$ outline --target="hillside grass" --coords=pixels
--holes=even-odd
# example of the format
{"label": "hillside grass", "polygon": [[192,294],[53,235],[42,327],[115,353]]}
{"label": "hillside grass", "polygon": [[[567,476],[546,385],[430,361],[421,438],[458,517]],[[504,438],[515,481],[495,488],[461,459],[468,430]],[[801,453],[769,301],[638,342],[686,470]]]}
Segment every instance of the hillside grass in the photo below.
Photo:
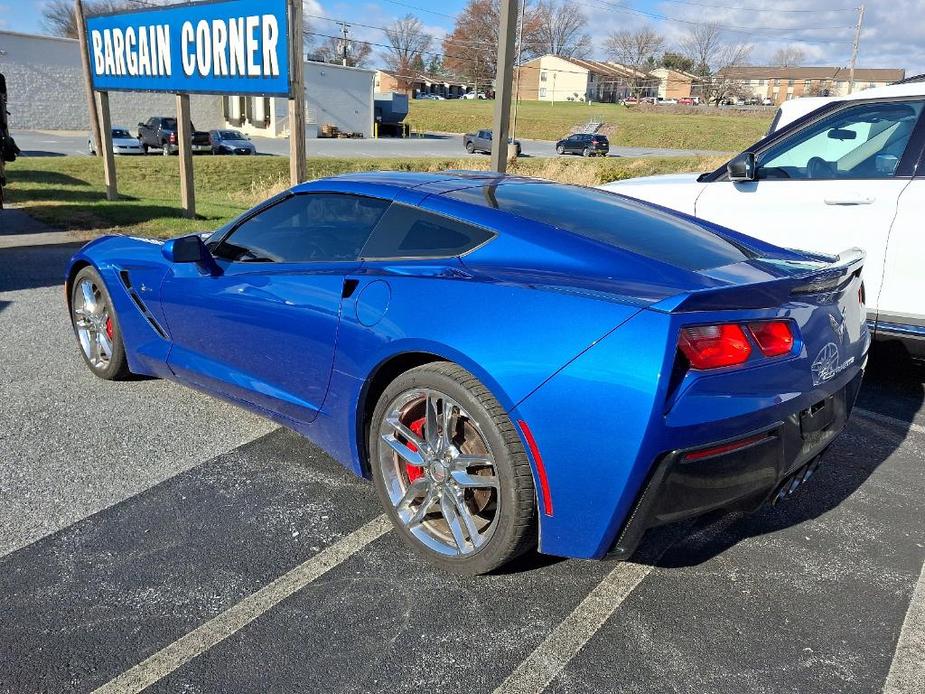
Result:
{"label": "hillside grass", "polygon": [[[516,137],[524,139],[558,140],[592,118],[599,119],[614,128],[608,135],[612,146],[703,150],[737,152],[763,138],[773,115],[771,111],[728,111],[704,106],[684,109],[629,107],[616,104],[586,104],[571,102],[552,103],[523,101],[518,106],[516,121]],[[412,100],[407,120],[416,131],[463,133],[491,127],[495,101],[475,100],[448,100],[444,101]]]}
{"label": "hillside grass", "polygon": [[[8,167],[7,200],[32,216],[56,228],[76,231],[89,238],[104,233],[120,233],[161,238],[215,229],[257,203],[288,187],[288,159],[280,157],[229,158],[197,157],[194,161],[198,220],[183,219],[179,205],[179,171],[177,158],[154,157],[117,159],[117,175],[121,200],[106,201],[101,160],[73,155],[69,157],[21,158]],[[596,185],[608,181],[662,173],[713,170],[724,159],[692,156],[671,158],[523,159],[513,164],[509,172],[582,185]],[[488,157],[460,159],[347,159],[309,158],[308,169],[310,179],[350,172],[379,170],[442,171],[449,169],[488,169]]]}

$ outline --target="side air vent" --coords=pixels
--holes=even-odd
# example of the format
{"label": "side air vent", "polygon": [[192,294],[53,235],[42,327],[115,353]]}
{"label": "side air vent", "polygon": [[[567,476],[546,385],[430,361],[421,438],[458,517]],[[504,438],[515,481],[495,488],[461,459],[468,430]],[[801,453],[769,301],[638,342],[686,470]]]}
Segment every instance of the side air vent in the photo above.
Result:
{"label": "side air vent", "polygon": [[145,319],[162,339],[168,339],[168,335],[164,329],[159,323],[134,289],[132,285],[130,274],[127,270],[121,270],[119,273],[120,280],[125,288],[130,297]]}

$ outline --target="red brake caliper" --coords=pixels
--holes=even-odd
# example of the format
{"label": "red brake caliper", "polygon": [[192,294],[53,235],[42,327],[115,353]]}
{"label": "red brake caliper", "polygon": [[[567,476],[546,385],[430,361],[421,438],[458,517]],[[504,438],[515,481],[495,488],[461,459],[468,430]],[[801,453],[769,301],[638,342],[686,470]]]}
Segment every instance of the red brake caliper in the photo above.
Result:
{"label": "red brake caliper", "polygon": [[111,342],[113,338],[113,323],[111,317],[107,317],[105,328],[106,334]]}
{"label": "red brake caliper", "polygon": [[[422,467],[406,463],[406,473],[410,484],[425,474]],[[423,429],[426,418],[422,417],[408,425],[412,432],[418,436],[423,438]],[[414,452],[418,451],[417,447],[413,442],[409,441],[405,443],[409,449]]]}

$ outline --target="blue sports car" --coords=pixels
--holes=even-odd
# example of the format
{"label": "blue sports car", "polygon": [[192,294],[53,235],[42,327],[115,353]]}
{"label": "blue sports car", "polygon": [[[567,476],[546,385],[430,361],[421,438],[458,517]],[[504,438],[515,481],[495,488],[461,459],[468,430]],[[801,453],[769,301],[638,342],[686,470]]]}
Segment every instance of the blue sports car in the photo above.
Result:
{"label": "blue sports car", "polygon": [[65,276],[70,313],[82,354],[94,374],[109,380],[142,374],[176,380],[258,412],[308,437],[357,474],[371,478],[401,537],[423,556],[450,571],[472,575],[492,570],[532,547],[557,556],[629,558],[648,528],[720,508],[746,510],[781,499],[812,475],[821,454],[844,426],[859,388],[870,342],[862,303],[861,252],[822,257],[784,250],[715,225],[604,191],[525,178],[473,172],[427,174],[383,172],[335,177],[298,186],[265,202],[208,236],[189,236],[163,242],[110,235],[90,243],[75,255]]}

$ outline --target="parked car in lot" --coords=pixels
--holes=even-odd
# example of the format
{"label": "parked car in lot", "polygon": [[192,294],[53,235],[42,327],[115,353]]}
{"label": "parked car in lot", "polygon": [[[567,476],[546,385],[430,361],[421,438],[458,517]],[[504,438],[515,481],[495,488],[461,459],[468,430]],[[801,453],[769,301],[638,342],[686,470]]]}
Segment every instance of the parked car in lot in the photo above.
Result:
{"label": "parked car in lot", "polygon": [[690,106],[699,104],[699,99],[690,97],[682,97],[676,101],[681,105],[686,105]]}
{"label": "parked car in lot", "polygon": [[680,102],[676,99],[672,98],[667,98],[657,97],[655,103],[657,105],[676,105]]}
{"label": "parked car in lot", "polygon": [[490,571],[528,549],[573,557],[630,557],[647,528],[720,508],[749,509],[784,498],[813,474],[820,456],[844,427],[859,387],[870,340],[860,301],[862,253],[847,253],[837,260],[788,251],[717,226],[596,189],[482,172],[405,173],[383,172],[350,175],[306,183],[271,199],[214,232],[159,242],[122,236],[99,237],[76,253],[66,272],[66,297],[80,352],[93,373],[107,380],[137,374],[174,379],[252,409],[308,436],[354,472],[371,478],[399,536],[421,556],[448,570],[469,575]]}
{"label": "parked car in lot", "polygon": [[[138,138],[145,153],[151,148],[160,149],[164,155],[176,154],[179,150],[176,118],[168,117],[153,117],[142,123],[138,123]],[[208,132],[195,130],[191,123],[192,137],[192,152],[197,153],[212,153],[212,144]]]}
{"label": "parked car in lot", "polygon": [[[128,128],[119,126],[111,128],[111,136],[114,155],[142,155],[145,153],[138,139],[134,138],[129,132]],[[92,136],[88,136],[88,152],[92,155],[96,155],[95,146]]]}
{"label": "parked car in lot", "polygon": [[[703,175],[689,174],[650,177],[605,184],[604,188],[685,212],[706,220],[741,229],[758,238],[782,246],[832,254],[845,245],[861,246],[867,253],[865,282],[868,316],[878,338],[901,341],[914,354],[925,355],[925,275],[921,266],[925,253],[925,237],[922,233],[925,203],[925,85],[917,83],[861,91],[847,98],[813,99],[818,108],[798,116],[715,171]],[[790,108],[804,109],[801,99],[784,103],[780,113],[787,115]]]}
{"label": "parked car in lot", "polygon": [[219,155],[225,154],[232,155],[257,155],[256,145],[243,133],[237,130],[221,129],[208,131],[212,147],[212,153]]}
{"label": "parked car in lot", "polygon": [[[492,145],[492,130],[480,130],[474,133],[468,133],[464,135],[464,145],[467,152],[472,153],[480,152],[490,154]],[[513,139],[512,143],[516,146],[516,152],[517,156],[521,156],[521,145],[519,141]]]}
{"label": "parked car in lot", "polygon": [[469,92],[462,95],[462,99],[472,100],[477,99],[483,100],[487,98],[486,94],[483,92]]}
{"label": "parked car in lot", "polygon": [[560,140],[556,144],[556,151],[559,155],[566,154],[580,154],[585,157],[596,156],[606,156],[609,151],[609,143],[608,139],[605,135],[599,134],[576,133]]}

